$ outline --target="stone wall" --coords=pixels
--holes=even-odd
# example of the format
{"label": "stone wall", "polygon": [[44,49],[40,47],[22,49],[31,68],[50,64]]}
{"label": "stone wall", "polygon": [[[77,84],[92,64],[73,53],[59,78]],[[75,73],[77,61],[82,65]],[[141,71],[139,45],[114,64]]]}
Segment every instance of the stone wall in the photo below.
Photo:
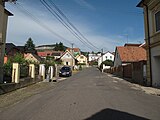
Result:
{"label": "stone wall", "polygon": [[29,85],[34,84],[38,82],[43,81],[41,80],[43,79],[38,76],[37,75],[35,79],[30,78],[30,77],[22,79],[21,78],[19,83],[14,83],[0,84],[0,95],[3,94],[13,91],[17,89],[19,89],[25,87]]}

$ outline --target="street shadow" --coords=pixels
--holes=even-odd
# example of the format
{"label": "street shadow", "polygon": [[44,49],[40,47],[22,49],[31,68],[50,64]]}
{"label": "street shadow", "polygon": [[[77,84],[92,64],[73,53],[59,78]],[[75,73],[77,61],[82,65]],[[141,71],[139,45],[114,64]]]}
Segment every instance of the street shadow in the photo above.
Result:
{"label": "street shadow", "polygon": [[149,120],[149,119],[134,115],[129,113],[116,110],[115,110],[108,108],[109,109],[105,109],[95,114],[88,118],[84,119],[85,120]]}

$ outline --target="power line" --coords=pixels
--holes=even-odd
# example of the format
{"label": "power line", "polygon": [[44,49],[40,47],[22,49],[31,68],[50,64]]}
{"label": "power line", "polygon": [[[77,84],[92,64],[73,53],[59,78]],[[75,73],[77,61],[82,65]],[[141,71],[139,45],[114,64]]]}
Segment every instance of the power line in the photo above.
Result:
{"label": "power line", "polygon": [[81,34],[78,30],[69,20],[62,12],[51,0],[50,2],[54,7],[57,11],[57,12],[45,1],[44,0],[40,0],[40,1],[51,13],[51,14],[55,16],[59,22],[61,22],[63,26],[69,30],[73,35],[85,45],[88,45],[94,48],[99,49],[95,46],[85,38],[82,34],[82,32]]}
{"label": "power line", "polygon": [[[71,35],[73,35],[78,39],[84,44],[86,44],[78,35],[78,34],[74,32],[70,26],[69,27],[67,23],[65,23],[65,22],[55,11],[53,12],[49,9],[53,9],[44,1],[44,2],[40,0],[40,2],[46,7],[44,8],[48,8],[46,9],[50,11],[52,15],[54,15],[59,22],[67,29],[73,34]],[[44,3],[45,3],[45,4],[44,5]]]}
{"label": "power line", "polygon": [[83,38],[91,45],[97,49],[99,49],[91,43],[78,29],[72,24],[68,18],[58,7],[59,6],[56,6],[55,2],[54,4],[52,0],[50,0],[50,2],[54,7],[62,16],[75,30],[75,31],[79,33],[82,37]]}
{"label": "power line", "polygon": [[71,42],[60,35],[55,32],[47,26],[41,21],[27,10],[21,5],[18,3],[14,4],[16,5],[17,9],[19,9],[22,13],[28,17],[29,17],[36,23],[40,26],[45,29],[51,33],[52,33],[53,36],[55,37],[55,36],[59,38],[61,40],[69,42],[71,45]]}

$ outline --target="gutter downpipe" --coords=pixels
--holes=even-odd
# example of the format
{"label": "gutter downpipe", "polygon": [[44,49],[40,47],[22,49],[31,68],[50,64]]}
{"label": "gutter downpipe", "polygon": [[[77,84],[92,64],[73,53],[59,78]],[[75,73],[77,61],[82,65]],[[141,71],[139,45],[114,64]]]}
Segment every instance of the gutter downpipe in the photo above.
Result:
{"label": "gutter downpipe", "polygon": [[150,45],[151,47],[150,38],[150,34],[149,27],[150,29],[149,24],[149,17],[148,13],[149,15],[148,10],[148,6],[145,4],[143,4],[146,8],[147,24],[147,28],[148,36],[148,45],[149,53],[149,57],[150,71],[150,85],[148,86],[152,86],[152,68],[151,55],[151,50]]}

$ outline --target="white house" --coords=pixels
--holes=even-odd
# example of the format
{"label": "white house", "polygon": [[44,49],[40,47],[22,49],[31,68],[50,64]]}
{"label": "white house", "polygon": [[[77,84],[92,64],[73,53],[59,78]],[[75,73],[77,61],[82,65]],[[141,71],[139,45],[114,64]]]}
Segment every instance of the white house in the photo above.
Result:
{"label": "white house", "polygon": [[100,68],[101,63],[104,61],[109,60],[114,61],[114,54],[112,54],[112,53],[108,51],[109,52],[104,53],[102,57],[101,55],[98,59],[98,65]]}
{"label": "white house", "polygon": [[76,60],[72,54],[67,50],[66,50],[59,59],[61,59],[64,65],[73,66],[75,66],[76,62]]}
{"label": "white house", "polygon": [[90,53],[88,56],[88,60],[89,62],[93,61],[97,61],[98,59],[101,55],[101,53],[98,54],[94,53]]}

